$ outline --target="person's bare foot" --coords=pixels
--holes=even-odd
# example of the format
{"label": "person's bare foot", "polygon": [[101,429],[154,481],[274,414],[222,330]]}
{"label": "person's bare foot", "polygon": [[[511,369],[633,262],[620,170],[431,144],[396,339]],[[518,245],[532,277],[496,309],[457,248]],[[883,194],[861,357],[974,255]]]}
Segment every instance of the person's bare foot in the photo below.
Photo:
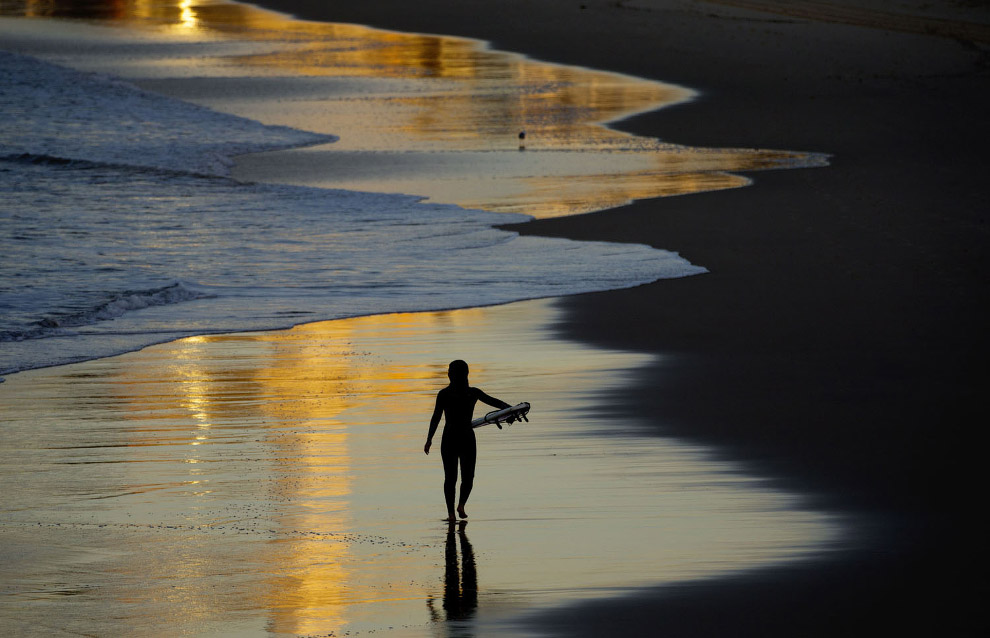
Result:
{"label": "person's bare foot", "polygon": [[456,516],[452,513],[450,513],[447,518],[446,521],[450,523],[454,523],[458,521],[457,520]]}
{"label": "person's bare foot", "polygon": [[468,518],[468,516],[466,513],[463,505],[462,505],[457,508],[458,515],[462,518]]}

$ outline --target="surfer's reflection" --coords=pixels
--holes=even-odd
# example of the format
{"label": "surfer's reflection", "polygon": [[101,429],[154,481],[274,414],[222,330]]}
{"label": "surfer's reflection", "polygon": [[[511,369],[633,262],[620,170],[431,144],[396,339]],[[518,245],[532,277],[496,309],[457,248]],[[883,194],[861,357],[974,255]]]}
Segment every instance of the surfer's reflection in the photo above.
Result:
{"label": "surfer's reflection", "polygon": [[[447,621],[448,636],[466,637],[472,635],[470,624],[465,622],[471,620],[475,615],[477,608],[477,577],[475,559],[472,547],[465,534],[466,520],[457,524],[451,523],[448,528],[445,550],[444,588],[442,605],[443,615],[435,608],[434,598],[430,597],[427,602],[433,621]],[[458,538],[460,543],[460,557],[457,550]]]}

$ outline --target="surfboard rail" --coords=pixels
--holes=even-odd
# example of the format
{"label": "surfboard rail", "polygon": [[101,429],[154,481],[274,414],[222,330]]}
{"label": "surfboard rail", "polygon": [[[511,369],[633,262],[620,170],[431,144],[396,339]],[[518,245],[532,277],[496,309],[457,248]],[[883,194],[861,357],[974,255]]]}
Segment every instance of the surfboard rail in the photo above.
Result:
{"label": "surfboard rail", "polygon": [[530,409],[530,403],[523,402],[513,406],[489,412],[483,417],[476,418],[472,422],[472,428],[476,428],[491,424],[495,424],[500,429],[502,429],[502,423],[509,424],[520,421],[528,421],[527,415]]}

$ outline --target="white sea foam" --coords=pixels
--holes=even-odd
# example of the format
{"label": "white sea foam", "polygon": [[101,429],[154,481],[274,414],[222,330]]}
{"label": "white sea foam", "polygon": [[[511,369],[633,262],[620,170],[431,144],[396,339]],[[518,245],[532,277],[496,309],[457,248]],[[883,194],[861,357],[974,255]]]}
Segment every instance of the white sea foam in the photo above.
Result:
{"label": "white sea foam", "polygon": [[246,184],[218,176],[233,153],[315,141],[318,136],[228,116],[140,90],[110,78],[72,71],[22,56],[0,55],[3,110],[17,115],[0,120],[0,345],[0,373],[115,354],[184,335],[286,327],[304,321],[402,311],[447,309],[632,286],[662,278],[704,272],[672,253],[644,246],[517,236],[494,225],[528,219],[522,215],[504,215],[422,202],[417,197],[277,185]]}
{"label": "white sea foam", "polygon": [[180,282],[148,290],[128,291],[117,293],[107,293],[107,297],[91,307],[71,310],[50,314],[27,325],[9,330],[0,330],[0,342],[20,341],[70,335],[70,329],[116,319],[128,312],[159,306],[179,303],[210,297],[208,293],[192,289]]}
{"label": "white sea foam", "polygon": [[136,166],[209,175],[227,175],[233,155],[333,141],[335,137],[266,125],[141,90],[130,84],[108,76],[71,70],[25,56],[0,51],[0,84],[4,89],[0,96],[0,155],[56,158],[126,166]]}

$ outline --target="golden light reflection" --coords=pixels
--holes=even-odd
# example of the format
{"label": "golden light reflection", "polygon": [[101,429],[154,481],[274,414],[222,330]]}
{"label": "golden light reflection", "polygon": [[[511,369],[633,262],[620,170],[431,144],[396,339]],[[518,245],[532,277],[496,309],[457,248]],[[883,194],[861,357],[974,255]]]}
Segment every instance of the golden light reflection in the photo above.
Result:
{"label": "golden light reflection", "polygon": [[194,29],[198,28],[198,22],[195,11],[193,10],[194,4],[192,0],[181,0],[179,3],[180,14],[179,12],[179,26],[186,29]]}
{"label": "golden light reflection", "polygon": [[[427,80],[431,82],[408,94],[389,97],[388,127],[404,138],[426,142],[442,142],[448,148],[488,148],[516,140],[519,131],[527,131],[529,149],[585,148],[589,149],[639,147],[643,140],[600,124],[689,99],[693,92],[676,86],[611,73],[543,63],[509,53],[490,50],[475,40],[390,32],[352,25],[321,24],[314,41],[276,52],[240,57],[238,62],[293,75]],[[292,27],[276,15],[268,29],[281,34]]]}
{"label": "golden light reflection", "polygon": [[[156,348],[158,360],[168,365],[129,365],[115,382],[133,411],[126,416],[135,423],[131,443],[139,448],[168,441],[198,451],[193,455],[177,452],[178,460],[198,468],[180,484],[191,488],[189,498],[230,497],[234,486],[223,484],[223,446],[258,444],[261,458],[247,479],[248,501],[263,506],[265,518],[275,527],[275,540],[256,544],[251,560],[263,566],[259,571],[268,574],[265,588],[251,591],[262,598],[250,604],[268,611],[268,625],[275,634],[316,634],[345,626],[349,604],[381,599],[383,590],[398,600],[420,599],[420,592],[393,592],[386,573],[376,580],[365,572],[358,583],[350,544],[340,533],[351,529],[350,496],[357,474],[351,446],[352,413],[372,407],[377,422],[405,423],[409,419],[410,394],[421,397],[426,412],[427,394],[444,375],[446,361],[428,359],[415,364],[386,360],[365,351],[369,335],[399,345],[424,332],[440,334],[484,317],[482,309],[453,312],[395,314],[303,325],[281,332],[188,337]],[[176,570],[189,578],[210,567],[191,549]],[[150,406],[163,413],[149,421]],[[485,367],[478,365],[474,373],[483,376]]]}
{"label": "golden light reflection", "polygon": [[[596,211],[642,199],[738,187],[750,181],[730,172],[824,165],[824,157],[755,149],[689,149],[613,130],[605,124],[690,99],[695,93],[683,87],[603,71],[539,62],[517,54],[492,50],[480,41],[454,37],[392,32],[356,25],[301,21],[253,6],[222,1],[180,0],[119,0],[80,6],[67,0],[32,1],[0,5],[0,13],[12,15],[101,18],[117,24],[162,28],[170,33],[194,31],[211,40],[257,41],[260,52],[183,60],[182,65],[216,65],[207,75],[228,73],[303,78],[313,87],[319,78],[341,80],[330,86],[265,108],[258,99],[237,101],[234,90],[204,104],[263,122],[340,136],[339,142],[328,146],[328,154],[373,151],[375,161],[342,172],[334,168],[351,157],[319,163],[309,154],[295,160],[298,170],[274,175],[275,168],[292,161],[294,150],[240,160],[234,176],[241,180],[418,194],[435,202],[548,217]],[[412,152],[435,153],[434,169],[406,174],[402,160],[385,156]],[[439,155],[453,152],[471,152],[472,176]],[[507,155],[520,150],[556,153],[551,159],[516,161]],[[568,172],[553,163],[562,160],[569,166],[581,161],[581,170]],[[618,155],[626,156],[618,170],[613,164]],[[565,160],[559,151],[575,151]],[[367,83],[342,82],[359,78]]]}
{"label": "golden light reflection", "polygon": [[[292,635],[325,633],[346,626],[350,604],[380,599],[382,590],[399,599],[420,599],[420,592],[394,592],[387,573],[376,578],[354,574],[351,544],[339,534],[351,530],[350,496],[357,472],[349,440],[349,414],[372,403],[378,421],[401,423],[408,420],[409,393],[423,395],[445,372],[445,361],[426,360],[413,365],[386,360],[365,351],[368,337],[384,335],[398,345],[425,331],[440,334],[484,317],[482,309],[453,312],[394,314],[304,325],[282,332],[191,337],[157,347],[157,361],[167,363],[129,366],[116,381],[132,411],[126,416],[134,422],[130,443],[138,448],[168,442],[196,453],[176,452],[177,459],[194,470],[181,484],[190,488],[189,499],[232,498],[233,486],[223,484],[222,448],[230,444],[247,445],[257,440],[264,460],[254,464],[248,483],[262,490],[247,499],[264,507],[264,516],[277,530],[274,540],[255,544],[250,560],[262,566],[258,571],[267,575],[265,587],[252,590],[254,608],[266,609],[271,633]],[[176,558],[175,572],[196,583],[198,570],[205,579],[210,567],[192,546]],[[172,595],[184,599],[204,594],[194,588]],[[476,366],[476,374],[484,375],[484,366]],[[137,359],[151,352],[130,355]]]}
{"label": "golden light reflection", "polygon": [[439,96],[430,91],[399,99],[412,110],[393,125],[405,135],[422,138],[482,142],[515,135],[521,130],[538,131],[534,139],[545,147],[580,146],[607,143],[628,143],[634,136],[603,128],[598,124],[687,99],[693,92],[680,87],[612,73],[541,63],[516,54],[490,50],[480,41],[454,37],[392,32],[351,24],[307,22],[249,5],[220,2],[125,0],[81,6],[68,0],[30,0],[3,4],[0,14],[40,17],[89,17],[120,22],[202,29],[209,33],[285,45],[275,51],[231,58],[236,63],[298,76],[429,79],[440,82],[434,88],[448,87]]}
{"label": "golden light reflection", "polygon": [[[657,581],[678,582],[794,558],[833,532],[818,519],[788,508],[788,497],[772,498],[757,479],[736,474],[671,441],[592,435],[616,426],[613,419],[592,414],[590,398],[609,387],[626,387],[628,371],[650,356],[595,350],[551,338],[559,317],[548,300],[477,310],[380,316],[312,324],[284,332],[200,337],[156,346],[120,357],[14,375],[1,398],[9,434],[0,447],[12,485],[7,514],[26,523],[21,531],[4,526],[33,550],[12,572],[18,588],[57,578],[98,588],[101,596],[76,599],[74,633],[149,636],[163,624],[187,635],[344,635],[429,623],[427,601],[443,593],[442,530],[434,508],[441,508],[439,458],[423,458],[421,445],[434,394],[444,383],[447,360],[461,357],[472,363],[472,382],[501,397],[505,389],[540,406],[531,426],[484,432],[483,475],[470,534],[479,560],[479,604],[491,609],[511,604],[501,591],[527,606],[571,600],[576,581],[588,592]],[[72,556],[94,554],[83,570],[57,550],[63,545]],[[208,417],[209,429],[200,428],[196,413]],[[617,529],[617,519],[635,523]]]}
{"label": "golden light reflection", "polygon": [[[139,446],[183,443],[195,452],[177,459],[192,466],[196,477],[185,485],[209,483],[211,488],[191,490],[190,499],[219,496],[236,501],[230,490],[247,489],[246,500],[279,530],[275,541],[256,543],[252,560],[264,566],[258,571],[269,574],[266,587],[251,590],[254,606],[269,610],[269,625],[275,633],[305,634],[343,625],[349,593],[348,542],[328,536],[347,529],[351,474],[347,432],[333,419],[351,405],[349,382],[360,382],[361,370],[352,371],[347,352],[346,326],[336,328],[332,343],[296,338],[292,331],[273,339],[260,335],[228,335],[186,338],[167,345],[168,366],[135,367],[121,383],[134,410],[129,416],[136,423],[132,444]],[[247,486],[223,485],[223,447],[259,443],[262,455],[254,464]],[[190,577],[201,568],[206,579],[210,564],[191,551],[187,563],[176,566],[178,571]],[[148,423],[148,405],[156,406],[164,413]],[[216,357],[216,351],[232,355]],[[201,429],[212,425],[208,434]]]}
{"label": "golden light reflection", "polygon": [[[457,203],[465,207],[504,212],[528,214],[538,218],[561,217],[615,208],[639,200],[742,187],[752,183],[749,178],[728,171],[750,171],[784,166],[798,158],[798,154],[772,151],[760,151],[758,157],[744,151],[727,151],[714,158],[689,149],[678,153],[658,154],[647,158],[654,167],[644,170],[631,170],[595,175],[559,175],[522,178],[527,187],[516,193],[500,193],[498,197],[458,198],[457,202],[447,202],[435,197],[431,199],[444,203]],[[711,170],[702,170],[706,164],[711,165]]]}

